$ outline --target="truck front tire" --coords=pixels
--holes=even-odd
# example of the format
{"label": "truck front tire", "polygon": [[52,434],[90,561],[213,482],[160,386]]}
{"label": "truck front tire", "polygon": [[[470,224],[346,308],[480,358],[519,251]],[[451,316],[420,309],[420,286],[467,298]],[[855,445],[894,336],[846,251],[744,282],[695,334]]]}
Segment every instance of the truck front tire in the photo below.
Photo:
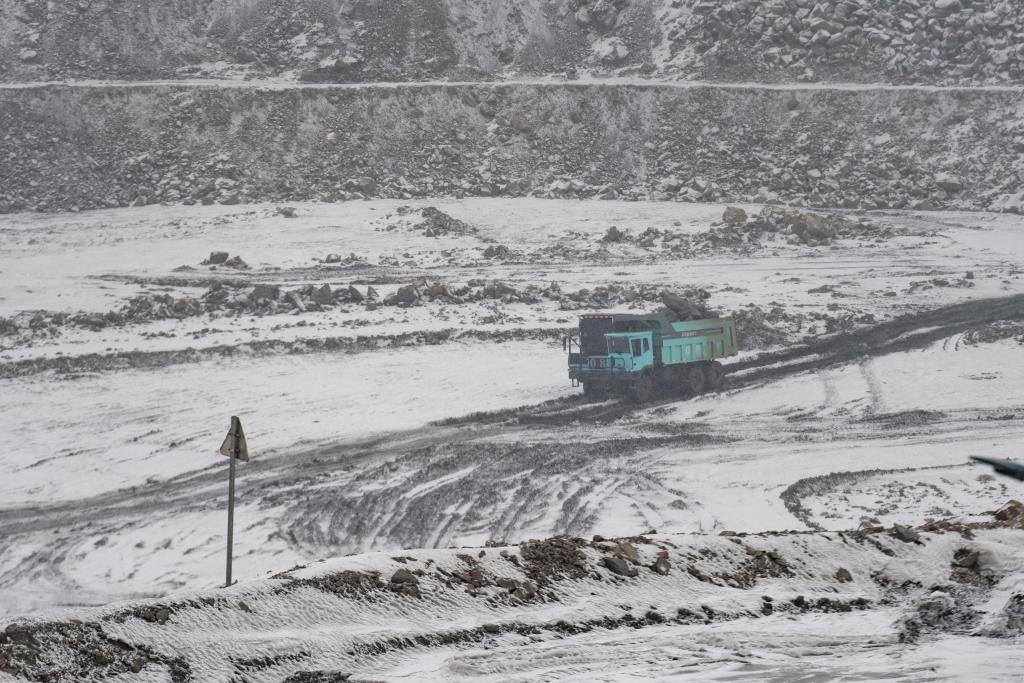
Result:
{"label": "truck front tire", "polygon": [[654,383],[650,375],[644,375],[635,380],[630,388],[630,397],[637,403],[643,403],[649,401],[652,397],[654,393]]}
{"label": "truck front tire", "polygon": [[724,383],[724,377],[725,373],[723,365],[717,361],[713,361],[706,366],[705,371],[706,385],[709,390],[717,390],[721,388]]}
{"label": "truck front tire", "polygon": [[706,387],[706,379],[704,370],[699,364],[692,364],[687,370],[684,375],[683,384],[684,391],[689,395],[694,396],[703,393]]}

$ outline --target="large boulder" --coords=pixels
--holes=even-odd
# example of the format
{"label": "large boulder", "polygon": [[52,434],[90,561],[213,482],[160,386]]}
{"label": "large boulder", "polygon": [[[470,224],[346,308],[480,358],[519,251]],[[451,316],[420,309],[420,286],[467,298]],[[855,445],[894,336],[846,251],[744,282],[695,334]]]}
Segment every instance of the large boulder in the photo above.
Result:
{"label": "large boulder", "polygon": [[414,305],[420,301],[421,295],[419,287],[412,285],[407,285],[400,288],[393,294],[385,299],[384,303],[387,305],[401,305],[405,306]]}
{"label": "large boulder", "polygon": [[255,301],[276,301],[280,295],[280,286],[276,285],[262,284],[256,284],[250,296],[250,298]]}
{"label": "large boulder", "polygon": [[745,223],[748,219],[748,215],[744,209],[736,207],[728,207],[723,214],[723,220],[726,224],[733,225],[737,225]]}
{"label": "large boulder", "polygon": [[313,297],[314,302],[322,306],[325,305],[330,305],[334,303],[334,294],[329,284],[324,284],[315,290]]}
{"label": "large boulder", "polygon": [[948,193],[953,194],[961,192],[964,188],[963,182],[958,178],[948,173],[937,173],[934,179],[936,186],[940,189]]}
{"label": "large boulder", "polygon": [[238,270],[247,270],[251,267],[239,256],[234,256],[223,263],[224,267],[229,267]]}
{"label": "large boulder", "polygon": [[640,571],[634,565],[622,558],[618,557],[605,557],[600,560],[600,564],[615,574],[626,577],[636,577]]}

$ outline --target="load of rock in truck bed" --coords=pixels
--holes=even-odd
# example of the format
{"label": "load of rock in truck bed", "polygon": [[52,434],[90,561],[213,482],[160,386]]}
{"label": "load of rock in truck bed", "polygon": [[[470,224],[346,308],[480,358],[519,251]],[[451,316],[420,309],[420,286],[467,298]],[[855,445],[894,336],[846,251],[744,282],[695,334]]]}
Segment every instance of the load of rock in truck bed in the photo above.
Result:
{"label": "load of rock in truck bed", "polygon": [[707,307],[705,303],[711,296],[706,290],[687,290],[686,297],[667,291],[661,292],[661,300],[664,306],[656,312],[666,314],[670,322],[680,322],[720,317],[717,312]]}

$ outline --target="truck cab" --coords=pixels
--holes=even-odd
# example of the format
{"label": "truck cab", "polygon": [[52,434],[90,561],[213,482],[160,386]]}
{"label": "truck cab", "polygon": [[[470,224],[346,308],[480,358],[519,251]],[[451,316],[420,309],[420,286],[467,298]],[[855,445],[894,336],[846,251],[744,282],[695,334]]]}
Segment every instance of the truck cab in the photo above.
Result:
{"label": "truck cab", "polygon": [[640,372],[654,365],[654,352],[653,335],[649,332],[644,333],[620,333],[606,334],[609,366],[613,371],[626,372]]}
{"label": "truck cab", "polygon": [[606,332],[602,330],[597,333],[592,332],[585,340],[586,346],[580,345],[580,353],[571,353],[569,360],[570,378],[582,384],[587,395],[602,395],[611,392],[621,393],[636,384],[639,377],[653,374],[656,363],[656,341],[653,331]]}

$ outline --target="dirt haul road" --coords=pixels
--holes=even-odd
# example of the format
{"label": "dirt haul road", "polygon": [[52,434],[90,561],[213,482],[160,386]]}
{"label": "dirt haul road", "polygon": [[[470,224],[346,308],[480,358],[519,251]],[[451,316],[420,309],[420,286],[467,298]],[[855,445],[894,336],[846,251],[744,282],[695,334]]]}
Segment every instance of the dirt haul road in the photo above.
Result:
{"label": "dirt haul road", "polygon": [[[670,523],[707,531],[724,528],[711,499],[722,492],[680,491],[684,471],[697,475],[713,465],[729,487],[730,467],[745,467],[764,439],[760,425],[748,421],[660,420],[659,414],[678,404],[666,400],[639,408],[624,402],[586,404],[575,396],[543,404],[480,415],[366,441],[317,447],[282,457],[257,459],[245,466],[240,486],[244,523],[259,528],[280,557],[321,557],[386,548],[442,547],[471,540],[517,542],[540,530],[579,535],[620,523],[616,531],[640,533],[642,524]],[[119,535],[146,537],[147,524],[173,514],[216,518],[223,505],[224,471],[219,463],[203,471],[86,499],[0,511],[0,537],[8,554],[21,544],[37,550],[4,567],[0,581],[6,587],[58,583],[73,592],[75,565],[84,542],[92,552]],[[925,311],[854,332],[741,362],[725,394],[739,398],[743,393],[915,350],[960,332],[1000,321],[1024,321],[1024,296],[1013,296]],[[933,447],[962,442],[967,431],[1001,429],[1002,438],[1010,438],[1020,423],[997,410],[964,413],[878,414],[872,420],[811,415],[796,423],[788,415],[773,427],[773,442],[794,447],[807,442],[809,433],[833,452],[854,452],[877,438],[920,440],[923,426]],[[804,507],[800,495],[826,496],[843,477],[815,486],[797,486],[807,469],[783,472],[761,492],[782,517],[781,527],[818,527],[831,525]],[[937,465],[941,476],[972,476],[961,458],[948,455],[921,463],[922,471]],[[870,479],[871,463],[851,459],[849,470]],[[204,555],[219,551],[216,534],[196,549]],[[766,452],[763,461],[749,466],[772,468],[778,463]],[[990,483],[992,499],[1006,494],[1005,485]],[[820,475],[835,474],[834,461],[825,460]],[[749,522],[751,528],[767,523],[760,518]],[[935,498],[949,504],[948,493]]]}

